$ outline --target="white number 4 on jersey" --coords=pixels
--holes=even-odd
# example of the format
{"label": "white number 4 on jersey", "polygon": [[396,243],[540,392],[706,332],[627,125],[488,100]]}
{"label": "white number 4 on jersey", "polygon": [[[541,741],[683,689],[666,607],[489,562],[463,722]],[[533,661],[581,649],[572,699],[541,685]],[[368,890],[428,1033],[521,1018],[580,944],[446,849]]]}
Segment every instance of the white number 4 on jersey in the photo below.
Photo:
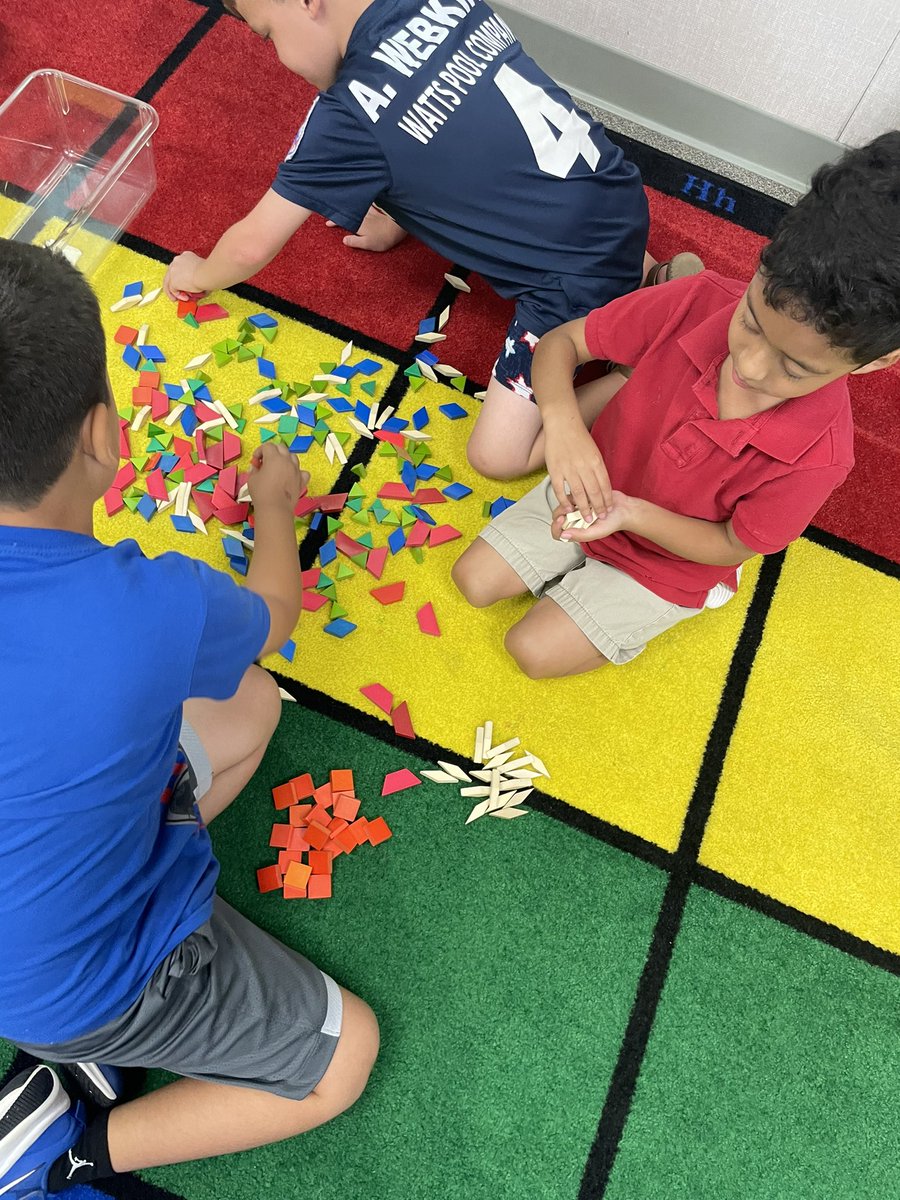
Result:
{"label": "white number 4 on jersey", "polygon": [[538,165],[542,171],[559,178],[566,178],[577,160],[582,157],[591,169],[595,170],[600,158],[600,151],[591,141],[589,124],[578,112],[567,109],[538,86],[530,82],[506,64],[497,71],[494,82],[514,111],[530,142]]}

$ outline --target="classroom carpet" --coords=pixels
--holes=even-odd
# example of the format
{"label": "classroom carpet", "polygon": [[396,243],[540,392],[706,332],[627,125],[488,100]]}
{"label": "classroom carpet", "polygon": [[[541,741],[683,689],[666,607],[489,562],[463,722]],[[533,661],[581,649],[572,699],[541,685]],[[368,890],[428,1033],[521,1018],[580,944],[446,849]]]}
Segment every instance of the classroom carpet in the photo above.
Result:
{"label": "classroom carpet", "polygon": [[[0,19],[0,96],[36,67],[52,66],[151,102],[159,110],[156,192],[94,277],[109,335],[110,373],[124,423],[134,422],[137,375],[114,338],[121,325],[148,324],[162,382],[178,386],[189,360],[219,345],[215,356],[189,376],[229,410],[244,467],[261,438],[289,440],[311,478],[310,495],[349,494],[338,528],[310,512],[297,523],[308,603],[290,644],[265,662],[287,694],[281,723],[254,781],[212,828],[224,898],[370,1002],[381,1022],[382,1050],[365,1095],[345,1116],[301,1139],[213,1161],[172,1166],[71,1190],[72,1200],[252,1197],[539,1200],[881,1200],[895,1194],[900,1145],[898,1009],[900,1005],[900,832],[895,632],[900,614],[900,458],[893,427],[900,387],[896,370],[853,380],[857,467],[787,552],[748,564],[737,598],[662,637],[629,667],[551,683],[526,680],[503,652],[503,634],[528,601],[470,611],[449,582],[451,561],[483,525],[485,508],[520,496],[535,480],[491,483],[469,469],[463,450],[511,311],[480,280],[410,240],[384,257],[351,251],[316,217],[254,281],[209,298],[228,314],[195,329],[165,300],[117,315],[108,311],[130,282],[154,290],[175,251],[203,251],[265,190],[313,95],[213,0],[102,1],[73,13],[61,0],[28,1]],[[642,171],[651,206],[651,251],[658,259],[689,248],[720,272],[747,279],[783,208],[772,198],[615,134]],[[256,869],[271,863],[272,788],[308,771],[320,785],[338,768],[352,768],[365,816],[386,818],[393,837],[335,860],[333,899],[310,901],[257,892]],[[421,775],[439,760],[470,768],[476,727],[492,720],[495,744],[515,736],[547,766],[518,819],[466,821],[472,801]],[[174,550],[240,571],[239,523],[180,532],[170,515],[97,506],[98,537],[136,539],[149,555]],[[437,490],[437,503],[377,497],[403,478],[396,445],[363,437],[346,418],[376,405],[432,436],[413,488]],[[137,477],[128,498],[135,506],[146,489],[147,467],[187,432],[160,420],[126,434]],[[408,707],[413,737],[403,736],[359,690],[376,682]],[[286,387],[288,414],[250,402],[271,379]],[[423,782],[383,798],[384,776],[405,767]],[[443,321],[446,340],[429,347],[415,340],[421,320]],[[128,665],[140,687],[145,631],[135,627]],[[364,542],[355,560],[328,548],[337,532]],[[403,581],[403,599],[383,606],[371,589]],[[430,349],[448,372],[430,380],[416,356]],[[0,1043],[0,1071],[21,1069],[26,1057]],[[423,634],[416,613],[431,603],[440,635]],[[346,464],[325,452],[326,430],[341,435]],[[363,362],[340,392],[327,373]],[[324,629],[333,620],[354,626],[340,639]],[[454,290],[444,272],[464,277],[471,292]],[[160,596],[159,623],[179,619]],[[19,201],[8,187],[0,209]]]}

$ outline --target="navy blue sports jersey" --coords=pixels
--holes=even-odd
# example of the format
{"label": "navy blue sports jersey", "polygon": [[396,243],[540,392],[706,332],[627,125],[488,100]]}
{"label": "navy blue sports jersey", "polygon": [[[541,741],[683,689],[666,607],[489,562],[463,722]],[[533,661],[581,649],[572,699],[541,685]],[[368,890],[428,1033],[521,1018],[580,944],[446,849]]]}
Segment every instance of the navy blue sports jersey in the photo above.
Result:
{"label": "navy blue sports jersey", "polygon": [[411,233],[452,261],[477,271],[502,295],[516,298],[518,319],[536,335],[632,289],[639,284],[648,223],[647,206],[638,170],[606,136],[603,126],[576,108],[571,98],[535,64],[503,21],[481,0],[374,0],[355,25],[337,81],[318,96],[272,186],[279,195],[356,231],[374,201]]}

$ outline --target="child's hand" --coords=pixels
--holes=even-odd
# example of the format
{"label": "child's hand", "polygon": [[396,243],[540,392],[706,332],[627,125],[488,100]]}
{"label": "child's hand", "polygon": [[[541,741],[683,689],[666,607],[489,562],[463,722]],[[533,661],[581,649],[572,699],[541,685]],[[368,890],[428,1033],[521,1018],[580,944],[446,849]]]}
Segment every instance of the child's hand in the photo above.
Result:
{"label": "child's hand", "polygon": [[296,458],[281,444],[270,442],[259,447],[254,453],[247,484],[255,508],[282,507],[293,510],[299,499],[306,491],[309,481],[309,474],[299,469]]}
{"label": "child's hand", "polygon": [[196,287],[194,280],[197,270],[206,260],[189,251],[178,255],[168,267],[163,283],[164,290],[170,300],[177,301],[202,298],[209,293]]}
{"label": "child's hand", "polygon": [[[356,234],[349,234],[343,238],[343,244],[349,247],[378,252],[384,252],[394,247],[407,236],[406,231],[384,212],[373,205],[369,210]],[[336,222],[329,220],[326,223],[328,227],[336,227]]]}
{"label": "child's hand", "polygon": [[567,428],[564,434],[554,431],[553,426],[545,426],[545,458],[553,489],[560,506],[567,511],[579,510],[583,518],[589,521],[593,513],[602,516],[611,507],[613,494],[604,461],[596,444],[586,428]]}
{"label": "child's hand", "polygon": [[551,526],[551,534],[555,540],[585,542],[603,539],[613,533],[627,529],[629,520],[634,502],[633,498],[614,490],[611,493],[611,506],[605,515],[597,516],[595,520],[585,528],[564,528],[567,516],[573,511],[571,505],[559,505],[554,511]]}

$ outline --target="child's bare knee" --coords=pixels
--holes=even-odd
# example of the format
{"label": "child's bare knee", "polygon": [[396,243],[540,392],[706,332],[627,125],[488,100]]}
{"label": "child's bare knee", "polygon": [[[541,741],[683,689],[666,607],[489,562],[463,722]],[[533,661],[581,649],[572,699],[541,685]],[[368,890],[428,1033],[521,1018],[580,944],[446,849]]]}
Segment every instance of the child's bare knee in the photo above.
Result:
{"label": "child's bare knee", "polygon": [[473,434],[466,447],[467,460],[472,468],[486,478],[501,481],[518,478],[526,473],[526,465],[504,457],[501,449],[495,446],[490,446],[485,439],[476,439]]}
{"label": "child's bare knee", "polygon": [[550,677],[555,674],[548,656],[547,649],[536,641],[529,632],[518,625],[514,625],[507,632],[504,639],[504,647],[520,668],[529,678],[538,679]]}
{"label": "child's bare knee", "polygon": [[492,602],[489,586],[485,579],[484,570],[480,569],[477,560],[477,545],[473,545],[456,560],[451,569],[451,578],[460,592],[471,605],[478,608],[489,606]]}
{"label": "child's bare knee", "polygon": [[335,1116],[351,1107],[363,1094],[378,1055],[380,1040],[377,1018],[371,1008],[358,997],[342,989],[344,1007],[341,1034],[332,1062],[315,1091],[328,1109],[330,1116]]}
{"label": "child's bare knee", "polygon": [[248,668],[242,685],[246,690],[246,703],[251,717],[259,729],[261,738],[270,739],[281,717],[281,699],[279,689],[273,677],[266,670],[254,665]]}

